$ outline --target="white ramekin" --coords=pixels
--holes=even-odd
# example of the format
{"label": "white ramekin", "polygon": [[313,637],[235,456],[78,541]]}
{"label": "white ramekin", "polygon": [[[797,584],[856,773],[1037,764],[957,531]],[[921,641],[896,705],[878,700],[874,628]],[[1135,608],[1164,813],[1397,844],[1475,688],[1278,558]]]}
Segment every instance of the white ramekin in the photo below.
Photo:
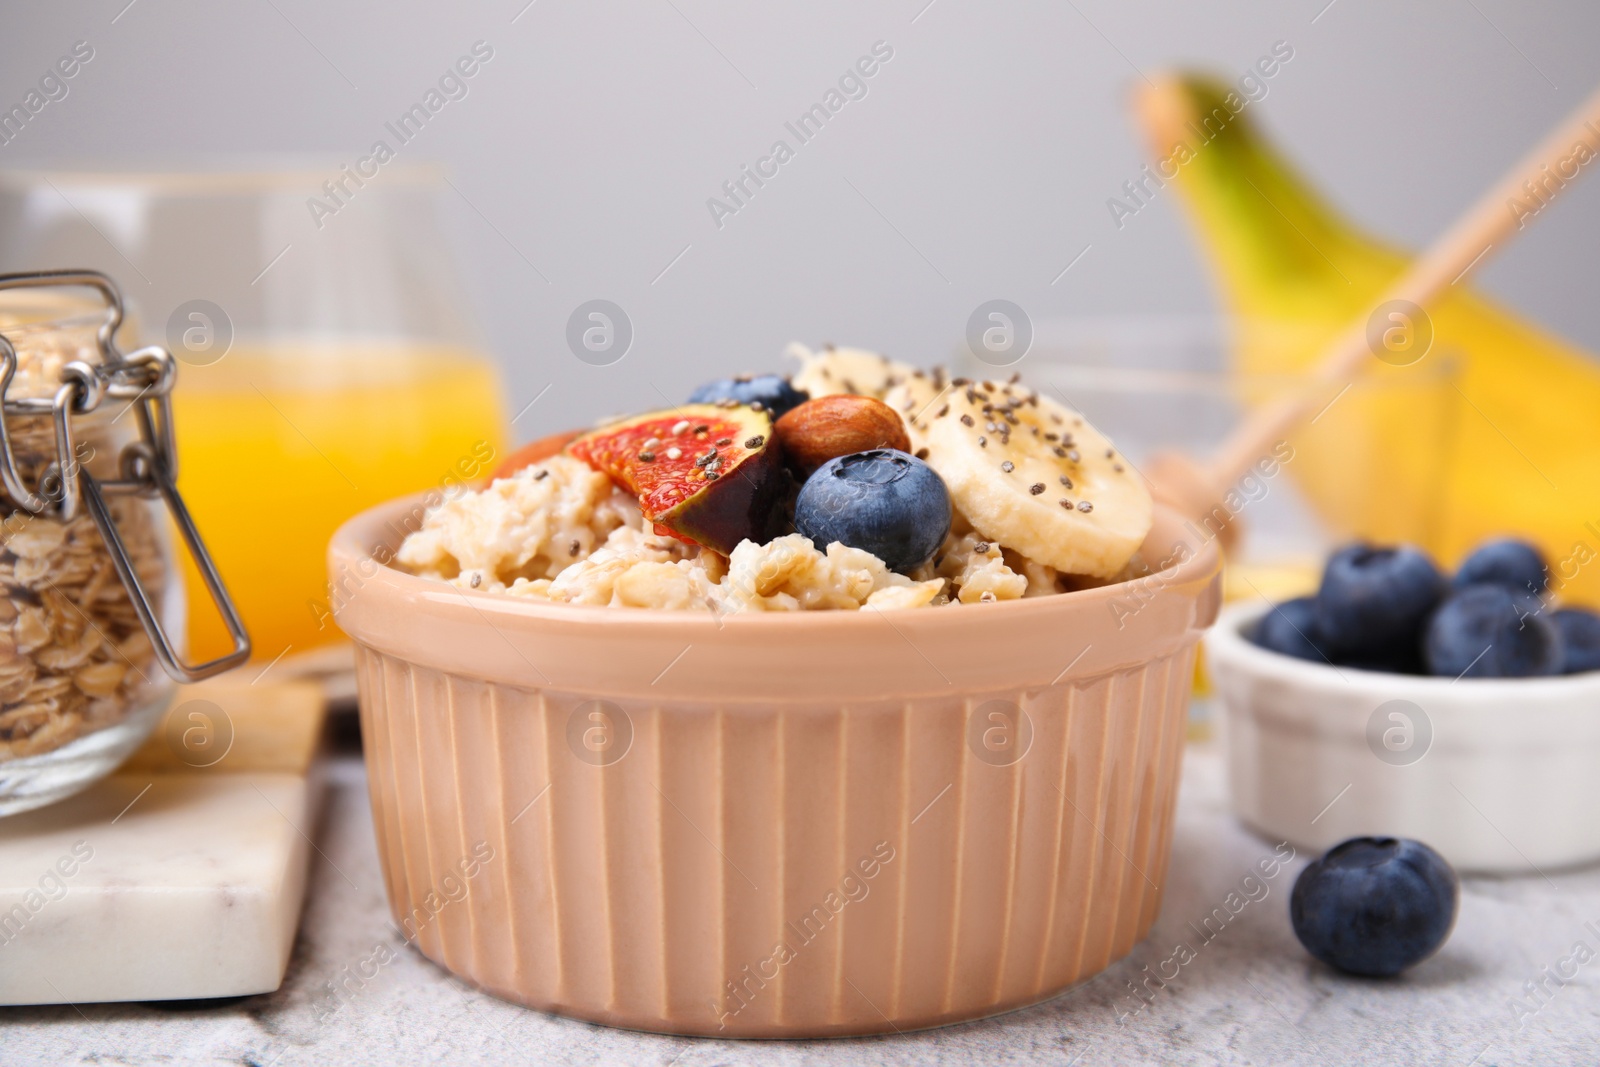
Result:
{"label": "white ramekin", "polygon": [[1431,845],[1460,870],[1524,874],[1600,859],[1600,673],[1537,679],[1454,679],[1393,674],[1308,662],[1258,648],[1245,637],[1268,608],[1255,602],[1229,607],[1205,639],[1206,657],[1221,710],[1220,727],[1228,758],[1232,806],[1241,820],[1272,838],[1319,851],[1352,836],[1371,834],[1412,837]]}

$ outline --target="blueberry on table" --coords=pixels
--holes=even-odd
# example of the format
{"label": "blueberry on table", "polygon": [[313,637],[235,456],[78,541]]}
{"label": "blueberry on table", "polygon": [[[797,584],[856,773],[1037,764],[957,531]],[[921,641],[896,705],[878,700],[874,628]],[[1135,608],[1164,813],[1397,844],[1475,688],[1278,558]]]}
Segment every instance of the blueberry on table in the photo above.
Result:
{"label": "blueberry on table", "polygon": [[688,398],[688,403],[714,403],[725,400],[732,400],[745,405],[758,406],[769,412],[773,420],[808,399],[808,394],[795,388],[786,377],[773,374],[720,379],[700,386]]}
{"label": "blueberry on table", "polygon": [[1321,646],[1315,611],[1315,598],[1307,596],[1294,599],[1275,605],[1259,620],[1249,638],[1253,643],[1265,649],[1298,658],[1320,663],[1330,663],[1331,658]]}
{"label": "blueberry on table", "polygon": [[833,541],[874,554],[895,571],[906,572],[931,559],[943,543],[951,526],[952,504],[944,481],[925,463],[904,452],[891,449],[874,449],[831,459],[816,470],[805,482],[796,501],[795,528],[821,551]]}
{"label": "blueberry on table", "polygon": [[1569,674],[1600,670],[1600,614],[1580,609],[1563,609],[1554,612],[1553,619],[1563,639],[1564,653],[1562,673]]}
{"label": "blueberry on table", "polygon": [[1528,542],[1512,539],[1503,539],[1483,543],[1462,562],[1454,578],[1454,585],[1459,588],[1477,584],[1501,585],[1519,593],[1537,596],[1544,592],[1548,584],[1548,568],[1540,551]]}
{"label": "blueberry on table", "polygon": [[1414,648],[1425,620],[1447,590],[1447,581],[1427,555],[1413,546],[1387,548],[1358,544],[1337,551],[1328,559],[1316,601],[1316,613],[1323,646],[1336,655],[1390,655],[1397,647]]}
{"label": "blueberry on table", "polygon": [[1459,891],[1456,873],[1436,851],[1419,842],[1407,839],[1360,837],[1342,842],[1306,867],[1297,878],[1290,900],[1290,917],[1296,937],[1313,957],[1349,974],[1377,977],[1394,976],[1432,955],[1449,936],[1456,916]]}
{"label": "blueberry on table", "polygon": [[1431,618],[1424,633],[1423,648],[1429,673],[1441,676],[1491,678],[1547,676],[1562,673],[1565,653],[1561,629],[1549,617],[1533,613],[1538,603],[1498,585],[1473,585],[1453,593]]}

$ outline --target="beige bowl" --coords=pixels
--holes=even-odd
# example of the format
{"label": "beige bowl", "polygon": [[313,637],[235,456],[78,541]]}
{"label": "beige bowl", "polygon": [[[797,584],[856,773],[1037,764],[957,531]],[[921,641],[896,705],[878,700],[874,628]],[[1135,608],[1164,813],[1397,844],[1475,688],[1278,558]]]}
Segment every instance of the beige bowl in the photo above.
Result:
{"label": "beige bowl", "polygon": [[905,1030],[985,1016],[1047,998],[1125,955],[1155,922],[1166,869],[1195,646],[1220,604],[1215,546],[1176,549],[1185,533],[1172,514],[1159,514],[1146,554],[1182,562],[1138,582],[1045,598],[943,609],[726,616],[547,604],[463,591],[384,566],[416,501],[398,501],[359,515],[337,532],[330,549],[337,623],[355,640],[370,796],[394,918],[430,959],[491,993],[544,1010],[634,1029],[719,1036],[800,1037]]}

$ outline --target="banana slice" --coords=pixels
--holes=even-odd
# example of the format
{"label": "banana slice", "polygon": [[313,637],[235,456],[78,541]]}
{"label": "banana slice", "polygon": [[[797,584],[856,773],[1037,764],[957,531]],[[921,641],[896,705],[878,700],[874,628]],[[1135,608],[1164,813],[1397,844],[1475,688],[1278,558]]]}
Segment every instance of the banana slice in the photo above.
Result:
{"label": "banana slice", "polygon": [[802,368],[791,377],[792,384],[813,397],[844,394],[866,395],[881,400],[889,389],[897,384],[918,378],[929,380],[929,373],[870,350],[828,347],[816,352],[799,343],[792,343],[786,353],[802,362]]}
{"label": "banana slice", "polygon": [[1152,500],[1144,481],[1079,413],[1018,384],[957,379],[928,403],[922,382],[903,382],[889,390],[883,400],[903,413],[914,447],[944,480],[958,509],[980,534],[1029,558],[1070,574],[1109,578],[1122,571],[1144,540],[1152,523]]}

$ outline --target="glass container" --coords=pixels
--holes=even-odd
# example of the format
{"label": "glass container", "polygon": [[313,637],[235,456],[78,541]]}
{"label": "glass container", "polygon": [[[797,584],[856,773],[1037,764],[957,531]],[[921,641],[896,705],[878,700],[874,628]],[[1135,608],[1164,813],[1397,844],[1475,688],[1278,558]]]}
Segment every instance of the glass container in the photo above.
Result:
{"label": "glass container", "polygon": [[[14,173],[0,178],[0,249],[30,264],[100,263],[126,277],[147,337],[169,347],[184,369],[174,396],[183,490],[252,630],[257,655],[270,662],[342,640],[330,614],[324,557],[330,535],[344,519],[376,503],[407,493],[456,486],[488,472],[508,441],[497,367],[484,355],[438,218],[443,176],[437,168],[387,163],[370,174],[336,163],[318,167],[188,171]],[[195,655],[212,656],[227,646],[227,631],[214,611],[191,611],[188,636]],[[181,568],[193,600],[201,577],[187,562]]]}
{"label": "glass container", "polygon": [[[169,401],[176,370],[171,354],[155,346],[124,354],[115,343],[123,308],[110,279],[90,272],[0,276],[0,623],[0,816],[37,807],[75,792],[112,770],[149,735],[173,693],[173,680],[196,681],[240,663],[248,656],[248,639],[174,485],[174,431]],[[172,561],[168,528],[179,534],[229,634],[227,652],[197,665],[184,659],[184,598]],[[97,291],[101,303],[83,300],[78,290]],[[155,510],[165,506],[171,527]]]}

